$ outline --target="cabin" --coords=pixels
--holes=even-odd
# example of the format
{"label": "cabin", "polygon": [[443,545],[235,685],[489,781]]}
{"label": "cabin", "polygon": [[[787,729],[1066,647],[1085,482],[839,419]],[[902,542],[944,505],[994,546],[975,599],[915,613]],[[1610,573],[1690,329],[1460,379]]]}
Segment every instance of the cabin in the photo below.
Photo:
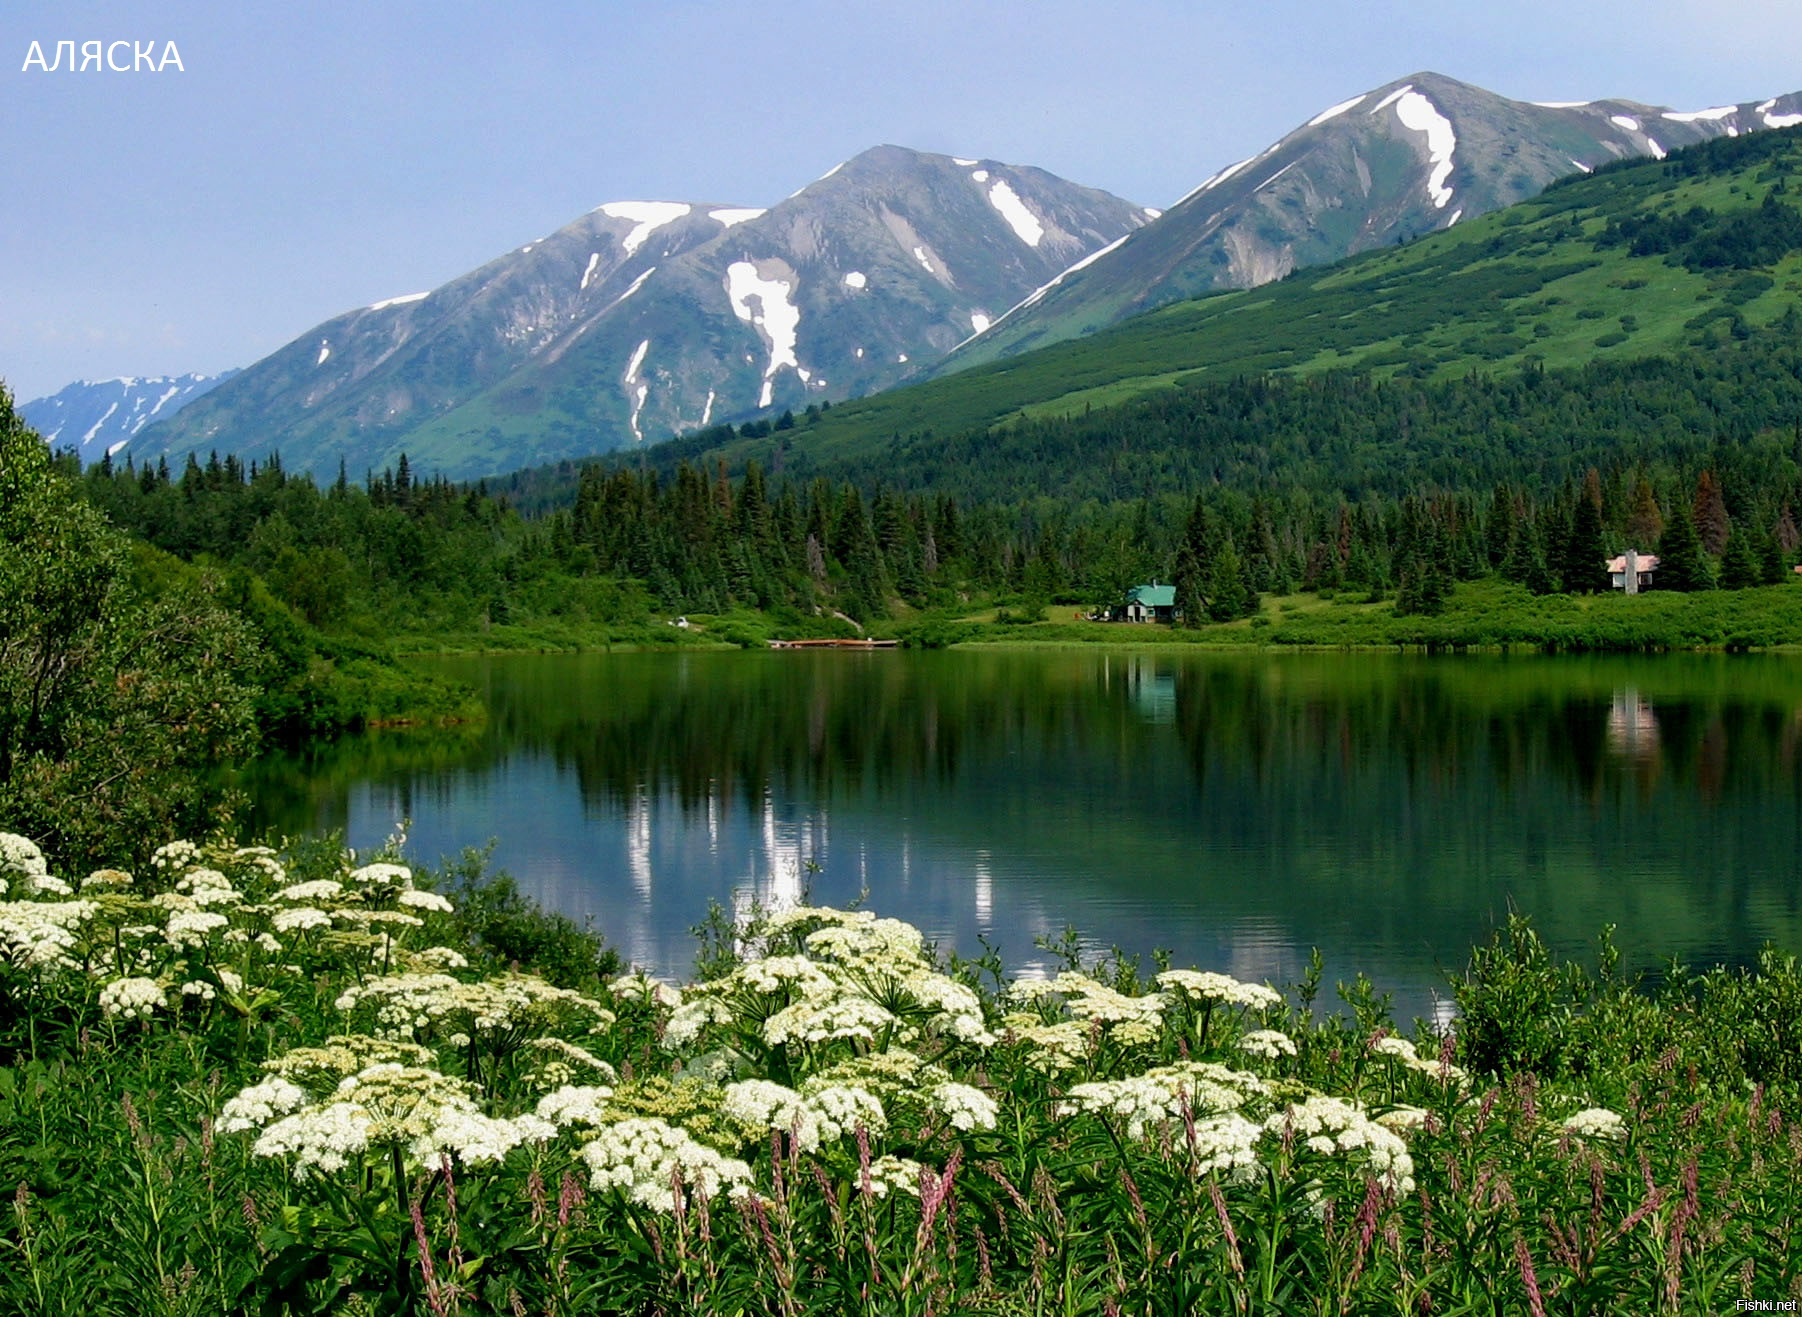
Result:
{"label": "cabin", "polygon": [[1630,594],[1635,594],[1652,586],[1654,573],[1660,561],[1656,555],[1642,554],[1631,548],[1624,553],[1609,560],[1607,566],[1612,588]]}
{"label": "cabin", "polygon": [[1180,615],[1176,605],[1174,585],[1154,583],[1136,586],[1127,591],[1124,602],[1113,609],[1114,621],[1175,624]]}

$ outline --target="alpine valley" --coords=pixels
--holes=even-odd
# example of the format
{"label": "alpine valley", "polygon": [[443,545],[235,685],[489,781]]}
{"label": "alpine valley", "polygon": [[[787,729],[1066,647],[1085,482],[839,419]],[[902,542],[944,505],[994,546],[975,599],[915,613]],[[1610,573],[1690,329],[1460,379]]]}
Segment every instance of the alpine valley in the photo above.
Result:
{"label": "alpine valley", "polygon": [[383,470],[407,453],[415,470],[465,479],[661,441],[681,433],[878,393],[909,378],[961,369],[1079,336],[1182,298],[1262,284],[1299,270],[1441,230],[1536,194],[1556,178],[1706,140],[1802,123],[1802,94],[1683,112],[1618,99],[1545,105],[1521,102],[1424,72],[1328,107],[1260,154],[1216,172],[1164,215],[1034,169],[881,146],[857,156],[768,210],[683,202],[612,202],[432,292],[377,301],[318,326],[130,443],[136,460],[231,454],[248,461],[279,454],[286,467],[325,476]]}

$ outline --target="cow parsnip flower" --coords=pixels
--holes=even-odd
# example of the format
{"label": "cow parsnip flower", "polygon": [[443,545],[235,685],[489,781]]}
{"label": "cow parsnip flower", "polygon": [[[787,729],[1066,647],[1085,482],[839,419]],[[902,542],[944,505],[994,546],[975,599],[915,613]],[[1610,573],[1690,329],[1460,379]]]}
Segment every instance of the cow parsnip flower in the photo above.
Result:
{"label": "cow parsnip flower", "polygon": [[1392,1129],[1371,1119],[1361,1105],[1318,1093],[1271,1116],[1265,1122],[1265,1130],[1276,1138],[1290,1137],[1320,1155],[1356,1154],[1387,1188],[1401,1196],[1414,1189],[1414,1166],[1405,1141]]}
{"label": "cow parsnip flower", "polygon": [[1236,1045],[1241,1050],[1250,1055],[1270,1060],[1275,1060],[1285,1056],[1294,1057],[1297,1053],[1296,1043],[1286,1033],[1272,1029],[1251,1031],[1241,1036]]}
{"label": "cow parsnip flower", "polygon": [[80,929],[98,914],[98,906],[91,900],[77,899],[60,901],[17,901],[0,903],[0,956],[15,965],[33,971],[74,969],[78,964],[74,954],[80,943]]}
{"label": "cow parsnip flower", "polygon": [[578,1154],[590,1170],[590,1186],[597,1190],[617,1189],[633,1202],[660,1212],[671,1212],[674,1206],[673,1183],[678,1174],[686,1193],[712,1198],[724,1189],[735,1197],[750,1192],[751,1168],[743,1161],[725,1156],[694,1140],[686,1131],[655,1117],[634,1117],[606,1126]]}
{"label": "cow parsnip flower", "polygon": [[1562,1121],[1562,1129],[1574,1137],[1587,1140],[1613,1140],[1625,1138],[1626,1133],[1625,1122],[1619,1114],[1609,1109],[1601,1108],[1588,1108],[1575,1113]]}
{"label": "cow parsnip flower", "polygon": [[1182,1120],[1185,1110],[1191,1119],[1238,1110],[1250,1098],[1264,1096],[1268,1090],[1257,1076],[1210,1062],[1179,1062],[1124,1079],[1073,1085],[1057,1110],[1061,1116],[1084,1112],[1125,1121],[1129,1138],[1143,1139]]}
{"label": "cow parsnip flower", "polygon": [[163,987],[154,979],[134,976],[116,979],[102,987],[99,996],[99,1004],[104,1015],[109,1018],[126,1020],[147,1019],[155,1012],[167,1005]]}
{"label": "cow parsnip flower", "polygon": [[540,1098],[534,1110],[537,1116],[559,1128],[571,1125],[599,1128],[611,1118],[608,1102],[615,1090],[610,1085],[564,1085]]}
{"label": "cow parsnip flower", "polygon": [[1283,1003],[1282,994],[1265,985],[1248,983],[1221,973],[1188,969],[1160,971],[1155,980],[1167,990],[1179,993],[1193,1001],[1240,1006],[1258,1010],[1273,1008]]}
{"label": "cow parsnip flower", "polygon": [[315,879],[286,886],[274,893],[276,899],[288,902],[307,904],[315,902],[336,900],[344,893],[345,885],[336,879]]}
{"label": "cow parsnip flower", "polygon": [[990,1130],[996,1127],[999,1109],[997,1103],[979,1088],[956,1082],[947,1082],[933,1087],[927,1094],[927,1103],[946,1117],[952,1126],[961,1131]]}

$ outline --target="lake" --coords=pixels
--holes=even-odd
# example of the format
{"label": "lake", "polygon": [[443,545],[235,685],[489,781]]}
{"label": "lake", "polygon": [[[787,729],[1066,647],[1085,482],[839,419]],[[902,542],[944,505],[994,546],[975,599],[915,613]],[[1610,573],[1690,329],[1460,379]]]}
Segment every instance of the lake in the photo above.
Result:
{"label": "lake", "polygon": [[426,863],[493,840],[494,859],[544,904],[593,924],[634,961],[662,975],[685,976],[708,903],[865,901],[969,956],[990,942],[1015,971],[1056,964],[1037,944],[1074,925],[1088,949],[1115,948],[1288,986],[1321,947],[1331,981],[1364,971],[1406,1016],[1443,1013],[1447,976],[1512,908],[1528,914],[1557,951],[1578,955],[1611,923],[1628,967],[1749,962],[1762,943],[1802,944],[1802,661],[1770,655],[1631,658],[1453,657],[1303,652],[1224,654],[1075,650],[558,655],[434,661],[433,668],[477,688],[492,712],[486,727],[439,733],[378,732],[298,755],[268,757],[245,777],[257,824],[293,833],[337,827],[356,848],[376,847],[406,819],[410,853]]}

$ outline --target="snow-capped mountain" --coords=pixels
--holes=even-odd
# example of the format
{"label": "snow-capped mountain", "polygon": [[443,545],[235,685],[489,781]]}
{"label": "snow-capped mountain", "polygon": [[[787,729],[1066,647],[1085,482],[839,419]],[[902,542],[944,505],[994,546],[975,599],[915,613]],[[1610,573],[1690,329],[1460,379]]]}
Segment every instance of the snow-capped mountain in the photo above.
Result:
{"label": "snow-capped mountain", "polygon": [[103,456],[121,454],[147,425],[173,416],[180,409],[236,374],[235,370],[213,375],[191,374],[169,377],[124,377],[100,381],[76,381],[53,395],[23,403],[18,409],[20,416],[56,449],[76,448],[84,465],[99,461]]}
{"label": "snow-capped mountain", "polygon": [[884,146],[863,153],[769,209],[677,202],[612,202],[429,293],[385,299],[327,321],[248,369],[226,386],[145,437],[157,454],[234,452],[247,459],[278,451],[288,467],[335,475],[341,459],[354,475],[393,463],[404,450],[415,470],[469,477],[666,438],[679,431],[881,390],[940,357],[1070,264],[1147,222],[1152,213],[1036,169]]}
{"label": "snow-capped mountain", "polygon": [[1620,99],[1544,104],[1515,101],[1434,73],[1420,73],[1327,107],[1267,149],[1214,173],[1158,219],[1109,250],[1048,282],[938,368],[943,373],[1079,335],[1169,302],[1221,289],[1250,287],[1280,278],[1290,271],[1452,226],[1460,220],[1526,199],[1559,177],[1630,157],[1656,156],[1710,138],[1802,123],[1802,93],[1757,102],[1682,112]]}

